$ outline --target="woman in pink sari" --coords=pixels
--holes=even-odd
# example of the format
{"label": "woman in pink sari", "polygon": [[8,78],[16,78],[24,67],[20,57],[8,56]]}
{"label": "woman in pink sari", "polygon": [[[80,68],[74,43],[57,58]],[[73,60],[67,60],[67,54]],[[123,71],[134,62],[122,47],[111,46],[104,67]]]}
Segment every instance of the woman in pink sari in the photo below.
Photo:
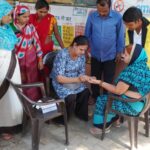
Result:
{"label": "woman in pink sari", "polygon": [[[17,43],[15,48],[16,50],[16,54],[17,54],[20,66],[22,83],[31,83],[38,82],[39,80],[39,70],[42,70],[43,68],[42,57],[42,52],[39,38],[35,28],[32,24],[29,24],[29,18],[30,12],[28,8],[29,7],[19,5],[15,7],[14,14],[14,20],[12,24],[11,22],[11,26],[13,30],[16,34],[18,39],[18,43]],[[32,88],[24,90],[24,92],[27,96],[33,100],[37,100],[41,96],[38,88]]]}

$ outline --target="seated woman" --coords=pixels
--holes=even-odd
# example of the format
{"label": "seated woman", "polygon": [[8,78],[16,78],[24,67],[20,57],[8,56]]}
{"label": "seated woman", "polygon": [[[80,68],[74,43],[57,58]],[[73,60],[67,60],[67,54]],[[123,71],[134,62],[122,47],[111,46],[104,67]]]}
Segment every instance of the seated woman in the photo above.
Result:
{"label": "seated woman", "polygon": [[11,78],[11,80],[19,84],[21,83],[20,71],[18,62],[14,54],[13,50],[17,42],[17,38],[13,32],[9,24],[11,21],[11,17],[13,8],[12,7],[8,2],[4,0],[0,0],[0,134],[2,134],[3,139],[8,140],[12,138],[11,132],[12,133],[17,132],[21,129],[22,119],[23,110],[20,102],[14,90],[13,89],[6,80],[6,76],[10,78]]}
{"label": "seated woman", "polygon": [[52,77],[52,83],[55,90],[59,98],[65,99],[66,106],[68,117],[69,118],[71,113],[75,108],[75,113],[77,117],[83,120],[88,121],[88,101],[90,93],[89,90],[84,83],[86,81],[90,78],[89,77],[85,75],[85,53],[88,48],[88,39],[84,36],[78,36],[76,37],[75,37],[70,47],[61,50],[57,55],[54,61],[51,77]]}
{"label": "seated woman", "polygon": [[[120,74],[116,80],[115,82],[116,84],[114,85],[98,80],[92,78],[88,81],[91,83],[97,84],[101,87],[112,93],[119,95],[120,95],[124,98],[140,98],[146,94],[150,91],[150,65],[147,63],[149,58],[148,57],[145,50],[140,46],[140,45],[136,44],[134,45],[130,45],[126,47],[125,51],[122,55],[121,59],[128,65]],[[107,101],[107,95],[102,95],[97,98],[96,106],[93,119],[93,123],[95,127],[90,129],[91,134],[98,134],[102,132],[103,122],[104,116],[104,112]],[[139,112],[141,112],[144,106],[144,102],[143,101],[131,103],[123,102],[119,101],[115,101],[112,105],[113,109],[115,109],[120,112],[129,115],[137,116]],[[108,132],[111,125],[117,118],[115,114],[113,113],[109,113],[108,115],[106,127],[106,133]]]}

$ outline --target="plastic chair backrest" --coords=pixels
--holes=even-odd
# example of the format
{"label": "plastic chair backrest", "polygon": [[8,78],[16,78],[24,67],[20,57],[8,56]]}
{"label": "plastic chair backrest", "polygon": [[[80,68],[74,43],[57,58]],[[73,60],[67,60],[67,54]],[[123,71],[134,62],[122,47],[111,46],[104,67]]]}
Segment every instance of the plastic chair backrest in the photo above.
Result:
{"label": "plastic chair backrest", "polygon": [[55,50],[57,51],[53,51],[46,54],[43,59],[43,64],[45,65],[50,69],[53,67],[53,63],[56,56],[58,54],[59,50]]}
{"label": "plastic chair backrest", "polygon": [[24,94],[23,93],[22,88],[21,90],[21,85],[13,83],[12,81],[8,79],[11,85],[15,91],[21,103],[23,108],[27,115],[31,116],[32,118],[34,115],[34,114],[32,106],[36,104],[36,102],[35,102],[30,99]]}

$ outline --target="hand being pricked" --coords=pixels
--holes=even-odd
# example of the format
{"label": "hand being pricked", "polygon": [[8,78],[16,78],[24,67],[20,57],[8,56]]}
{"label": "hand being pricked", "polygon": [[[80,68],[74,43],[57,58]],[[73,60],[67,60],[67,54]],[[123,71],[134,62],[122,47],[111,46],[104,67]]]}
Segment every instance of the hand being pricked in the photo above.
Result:
{"label": "hand being pricked", "polygon": [[90,77],[88,81],[89,83],[94,84],[99,84],[100,82],[100,80],[97,80],[96,77]]}
{"label": "hand being pricked", "polygon": [[91,76],[85,75],[81,75],[79,78],[81,82],[88,82],[88,81],[90,77]]}

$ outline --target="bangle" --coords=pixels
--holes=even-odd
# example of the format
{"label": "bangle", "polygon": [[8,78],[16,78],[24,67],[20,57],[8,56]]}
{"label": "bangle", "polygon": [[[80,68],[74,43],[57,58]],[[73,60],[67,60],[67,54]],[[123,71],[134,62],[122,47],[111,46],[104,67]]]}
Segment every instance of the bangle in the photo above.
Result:
{"label": "bangle", "polygon": [[42,57],[38,57],[37,60],[38,58],[38,62],[40,62],[41,61],[42,63]]}
{"label": "bangle", "polygon": [[99,85],[101,88],[103,83],[103,82],[102,79]]}

